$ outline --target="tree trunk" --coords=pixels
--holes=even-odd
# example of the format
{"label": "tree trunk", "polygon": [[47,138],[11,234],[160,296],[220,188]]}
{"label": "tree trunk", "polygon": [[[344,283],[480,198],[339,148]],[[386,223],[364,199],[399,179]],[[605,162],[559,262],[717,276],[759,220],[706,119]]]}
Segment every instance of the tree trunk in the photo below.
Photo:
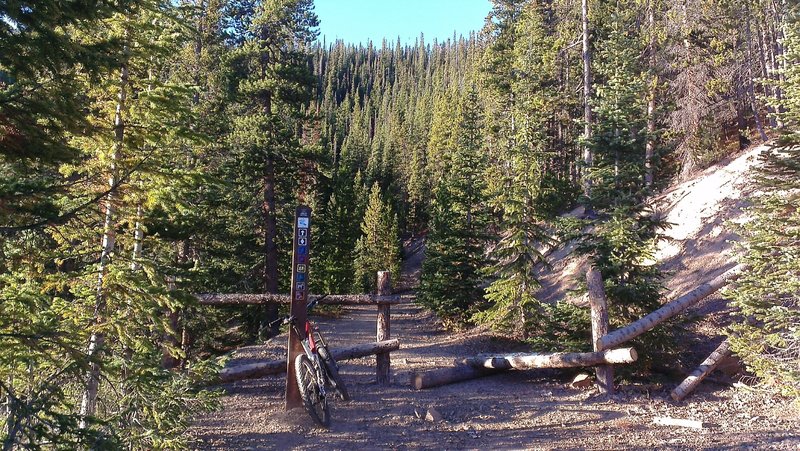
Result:
{"label": "tree trunk", "polygon": [[143,242],[144,234],[142,227],[143,208],[141,202],[137,207],[137,214],[134,229],[134,243],[132,255],[131,270],[137,272],[141,267],[140,261],[143,249]]}
{"label": "tree trunk", "polygon": [[587,142],[584,146],[584,153],[583,158],[586,172],[583,175],[584,194],[588,199],[591,194],[591,179],[588,173],[589,168],[593,165],[593,153],[588,141],[592,136],[592,109],[590,104],[592,95],[591,82],[592,84],[590,39],[588,0],[582,0],[582,56],[584,76],[583,81],[584,107],[584,138]]}
{"label": "tree trunk", "polygon": [[724,359],[732,354],[727,340],[721,343],[718,348],[702,362],[702,364],[696,369],[677,387],[671,393],[671,397],[676,401],[681,401],[693,391],[702,381],[706,377],[711,374]]}
{"label": "tree trunk", "polygon": [[[769,80],[771,77],[766,60],[766,45],[765,41],[766,37],[766,33],[762,30],[760,22],[756,20],[756,30],[760,67],[760,71],[762,80]],[[777,126],[774,115],[775,111],[769,100],[773,97],[772,90],[769,82],[762,81],[761,84],[764,96],[767,100],[767,116],[770,127],[774,128]]]}
{"label": "tree trunk", "polygon": [[[275,196],[275,187],[276,183],[274,158],[269,148],[265,149],[266,153],[263,174],[263,196],[262,211],[264,227],[264,287],[265,293],[278,294],[278,252],[276,243],[277,231],[277,226]],[[279,324],[275,322],[278,318],[278,304],[269,304],[266,308],[265,324],[272,324],[268,332],[269,337],[276,336],[279,332]],[[268,118],[272,116],[271,96],[268,92],[264,100],[264,111]]]}
{"label": "tree trunk", "polygon": [[596,352],[574,353],[520,353],[495,356],[490,355],[486,356],[481,355],[466,359],[462,362],[472,367],[498,369],[516,369],[521,370],[545,368],[572,368],[602,365],[631,363],[637,361],[638,355],[634,348],[623,348]]}
{"label": "tree trunk", "polygon": [[[105,299],[104,280],[110,256],[115,247],[115,229],[116,213],[115,198],[116,188],[119,181],[119,170],[118,163],[122,157],[126,123],[124,116],[127,100],[128,66],[126,61],[121,67],[118,100],[115,111],[114,128],[114,147],[112,155],[109,182],[111,189],[105,199],[105,210],[104,229],[96,290],[96,299],[94,317],[95,326],[100,324],[105,313],[106,304]],[[88,357],[90,361],[85,390],[83,394],[80,411],[80,427],[85,429],[87,417],[94,415],[96,410],[96,403],[100,380],[100,365],[98,361],[106,338],[102,332],[94,331],[91,336],[88,351]],[[127,46],[123,52],[127,55],[128,51]]]}
{"label": "tree trunk", "polygon": [[746,2],[744,2],[745,8],[744,14],[747,45],[747,79],[748,77],[747,87],[748,95],[752,111],[754,116],[754,120],[762,142],[766,142],[768,139],[763,126],[755,93],[754,84],[754,77],[752,69],[753,60],[752,49],[752,37],[750,21],[750,12]]}
{"label": "tree trunk", "polygon": [[744,268],[743,266],[737,266],[719,276],[689,292],[629,325],[611,332],[600,340],[600,344],[606,349],[622,344],[650,330],[687,309],[725,286],[740,275]]}
{"label": "tree trunk", "polygon": [[655,152],[655,137],[656,125],[655,116],[656,98],[658,79],[656,75],[656,56],[655,11],[655,0],[649,0],[648,11],[649,53],[648,63],[650,75],[647,109],[647,135],[645,149],[645,183],[648,188],[652,187],[654,179],[653,172],[653,160]]}

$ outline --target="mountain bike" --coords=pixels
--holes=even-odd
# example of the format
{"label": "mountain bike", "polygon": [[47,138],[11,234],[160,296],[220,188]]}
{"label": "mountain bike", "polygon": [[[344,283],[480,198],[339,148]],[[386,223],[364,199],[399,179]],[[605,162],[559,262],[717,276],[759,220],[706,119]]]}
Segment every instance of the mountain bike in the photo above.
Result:
{"label": "mountain bike", "polygon": [[[339,369],[317,325],[308,320],[303,324],[303,334],[295,316],[290,315],[283,319],[283,324],[289,324],[301,340],[302,347],[304,352],[298,355],[295,360],[295,373],[304,408],[317,423],[324,427],[328,427],[330,423],[330,414],[328,404],[328,387],[337,393],[340,399],[347,401],[350,397],[344,382],[339,374]],[[311,311],[326,295],[314,300],[307,305],[307,311]]]}

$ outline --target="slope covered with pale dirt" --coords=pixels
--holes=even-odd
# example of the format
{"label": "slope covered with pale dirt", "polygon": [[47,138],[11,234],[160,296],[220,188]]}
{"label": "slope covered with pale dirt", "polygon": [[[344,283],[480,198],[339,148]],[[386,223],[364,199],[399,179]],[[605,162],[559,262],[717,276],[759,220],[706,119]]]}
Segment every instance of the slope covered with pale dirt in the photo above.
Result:
{"label": "slope covered with pale dirt", "polygon": [[[655,209],[670,225],[663,233],[664,237],[658,244],[656,259],[666,276],[664,281],[668,292],[667,298],[674,298],[718,275],[735,265],[738,237],[734,226],[746,220],[747,197],[754,191],[751,181],[754,166],[758,164],[758,157],[767,147],[760,146],[745,151],[703,171],[688,180],[675,184],[652,200]],[[568,245],[551,253],[550,260],[551,268],[540,272],[543,285],[540,295],[542,300],[551,301],[569,297],[570,290],[577,288],[579,279],[585,275],[587,261],[573,255],[574,246]]]}

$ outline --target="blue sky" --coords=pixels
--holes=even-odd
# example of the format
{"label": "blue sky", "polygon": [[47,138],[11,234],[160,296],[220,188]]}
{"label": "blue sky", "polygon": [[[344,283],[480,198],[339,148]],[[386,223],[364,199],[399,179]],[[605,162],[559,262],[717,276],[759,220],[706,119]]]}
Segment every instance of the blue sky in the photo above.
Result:
{"label": "blue sky", "polygon": [[440,42],[453,36],[454,30],[459,35],[467,36],[471,31],[480,29],[491,7],[489,0],[315,0],[315,10],[321,22],[320,29],[320,41],[324,35],[328,43],[338,38],[350,43],[367,43],[370,39],[378,47],[385,36],[393,44],[399,36],[403,44],[412,44],[421,32],[424,33],[426,42],[431,43],[436,37]]}

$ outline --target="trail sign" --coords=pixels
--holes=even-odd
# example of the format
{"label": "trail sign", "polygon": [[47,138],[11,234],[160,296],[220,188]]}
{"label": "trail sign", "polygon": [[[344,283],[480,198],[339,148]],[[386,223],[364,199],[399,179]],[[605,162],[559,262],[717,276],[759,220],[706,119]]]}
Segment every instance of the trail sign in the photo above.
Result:
{"label": "trail sign", "polygon": [[[311,209],[307,206],[298,206],[295,212],[292,269],[291,298],[292,300],[290,314],[295,317],[301,333],[304,333],[303,326],[306,322],[307,314],[306,307],[308,300],[308,261],[310,242]],[[290,327],[288,345],[287,371],[286,386],[286,410],[302,406],[302,399],[299,392],[294,367],[294,362],[297,355],[303,352],[301,341],[306,337],[298,337],[294,330]]]}

